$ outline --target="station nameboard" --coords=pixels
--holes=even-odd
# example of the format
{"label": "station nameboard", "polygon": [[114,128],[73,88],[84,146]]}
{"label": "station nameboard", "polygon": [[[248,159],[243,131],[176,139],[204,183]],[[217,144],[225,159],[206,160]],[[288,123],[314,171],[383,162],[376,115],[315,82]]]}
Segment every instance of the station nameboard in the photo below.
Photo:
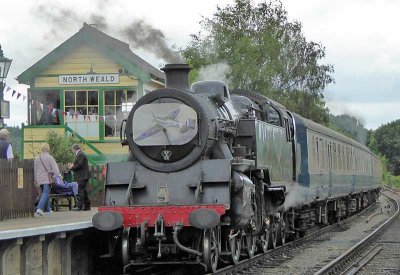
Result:
{"label": "station nameboard", "polygon": [[62,85],[66,85],[85,84],[104,84],[119,83],[119,74],[83,74],[81,75],[59,75],[59,84]]}

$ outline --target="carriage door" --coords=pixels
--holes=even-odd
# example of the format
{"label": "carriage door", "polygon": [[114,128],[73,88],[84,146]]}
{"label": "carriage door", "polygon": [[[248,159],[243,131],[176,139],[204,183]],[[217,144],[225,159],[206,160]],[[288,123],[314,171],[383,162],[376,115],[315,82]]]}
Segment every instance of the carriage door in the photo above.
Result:
{"label": "carriage door", "polygon": [[328,162],[329,168],[328,166],[329,170],[329,181],[330,191],[332,188],[332,173],[333,165],[332,148],[332,144],[330,141],[328,144]]}
{"label": "carriage door", "polygon": [[287,112],[289,118],[286,124],[287,125],[286,129],[288,138],[288,141],[291,142],[292,154],[292,160],[293,174],[292,179],[293,177],[293,181],[297,181],[297,149],[296,130],[295,121],[293,115],[289,112]]}

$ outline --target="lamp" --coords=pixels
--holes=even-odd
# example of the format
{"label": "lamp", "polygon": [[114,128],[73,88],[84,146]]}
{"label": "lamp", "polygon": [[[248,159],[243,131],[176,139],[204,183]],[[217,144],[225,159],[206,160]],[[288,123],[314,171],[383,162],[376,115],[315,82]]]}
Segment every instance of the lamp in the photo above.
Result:
{"label": "lamp", "polygon": [[3,102],[3,91],[5,87],[5,80],[8,74],[11,64],[12,60],[5,57],[4,56],[3,52],[0,44],[0,128],[2,128],[4,124],[3,122],[2,111],[2,105],[6,103]]}

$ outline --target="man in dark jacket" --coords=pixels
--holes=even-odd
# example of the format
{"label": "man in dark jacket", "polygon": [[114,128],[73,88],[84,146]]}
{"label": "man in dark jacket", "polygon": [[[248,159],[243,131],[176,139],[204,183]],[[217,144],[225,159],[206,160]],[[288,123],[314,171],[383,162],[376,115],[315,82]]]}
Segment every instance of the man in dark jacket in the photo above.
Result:
{"label": "man in dark jacket", "polygon": [[77,207],[72,209],[78,211],[85,210],[90,210],[90,201],[88,196],[87,187],[88,182],[90,177],[90,173],[88,163],[88,159],[84,152],[83,152],[78,144],[74,144],[72,147],[72,150],[75,155],[74,163],[69,165],[69,169],[73,171],[75,180],[78,184],[78,198]]}

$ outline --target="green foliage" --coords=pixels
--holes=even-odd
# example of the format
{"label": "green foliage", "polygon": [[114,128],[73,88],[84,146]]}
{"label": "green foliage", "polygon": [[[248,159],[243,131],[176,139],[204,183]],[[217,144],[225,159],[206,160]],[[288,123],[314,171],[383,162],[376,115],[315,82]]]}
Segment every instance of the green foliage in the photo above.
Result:
{"label": "green foliage", "polygon": [[395,176],[390,173],[390,171],[388,171],[388,160],[383,156],[381,157],[382,169],[382,184],[384,185],[388,185],[396,188],[400,188],[400,176]]}
{"label": "green foliage", "polygon": [[[251,0],[235,0],[234,5],[229,5],[224,8],[218,7],[212,18],[205,18],[200,23],[203,29],[200,33],[191,36],[192,39],[187,48],[182,51],[183,56],[194,69],[191,73],[191,81],[197,80],[201,74],[201,70],[212,64],[225,64],[230,67],[227,73],[228,85],[232,88],[239,88],[258,92],[285,105],[289,109],[317,122],[327,124],[329,120],[328,114],[323,95],[326,85],[332,82],[333,67],[330,65],[318,64],[325,55],[325,49],[321,44],[306,41],[302,31],[301,22],[288,22],[287,13],[280,1],[262,2],[253,7]],[[212,79],[212,75],[207,79]]]}
{"label": "green foliage", "polygon": [[10,132],[9,141],[12,145],[14,157],[15,159],[19,159],[21,155],[21,128],[18,126],[9,126],[5,128]]}
{"label": "green foliage", "polygon": [[369,146],[373,148],[373,150],[377,150],[379,154],[383,155],[387,160],[387,166],[388,170],[391,174],[395,176],[399,176],[400,174],[400,119],[384,125],[383,125],[374,131],[369,139]]}
{"label": "green foliage", "polygon": [[374,153],[378,155],[380,154],[378,149],[376,140],[375,135],[373,130],[368,130],[367,133],[367,142],[366,144],[370,150]]}
{"label": "green foliage", "polygon": [[359,119],[353,116],[347,114],[337,115],[337,116],[330,114],[329,117],[329,127],[334,130],[340,132],[349,137],[365,145],[367,141],[367,130]]}
{"label": "green foliage", "polygon": [[72,145],[79,142],[78,138],[72,135],[64,136],[65,135],[60,135],[55,132],[51,130],[49,130],[47,135],[46,140],[45,142],[49,144],[51,152],[51,154],[55,159],[58,164],[65,164],[71,162],[73,162],[75,156],[73,154],[71,148]]}

